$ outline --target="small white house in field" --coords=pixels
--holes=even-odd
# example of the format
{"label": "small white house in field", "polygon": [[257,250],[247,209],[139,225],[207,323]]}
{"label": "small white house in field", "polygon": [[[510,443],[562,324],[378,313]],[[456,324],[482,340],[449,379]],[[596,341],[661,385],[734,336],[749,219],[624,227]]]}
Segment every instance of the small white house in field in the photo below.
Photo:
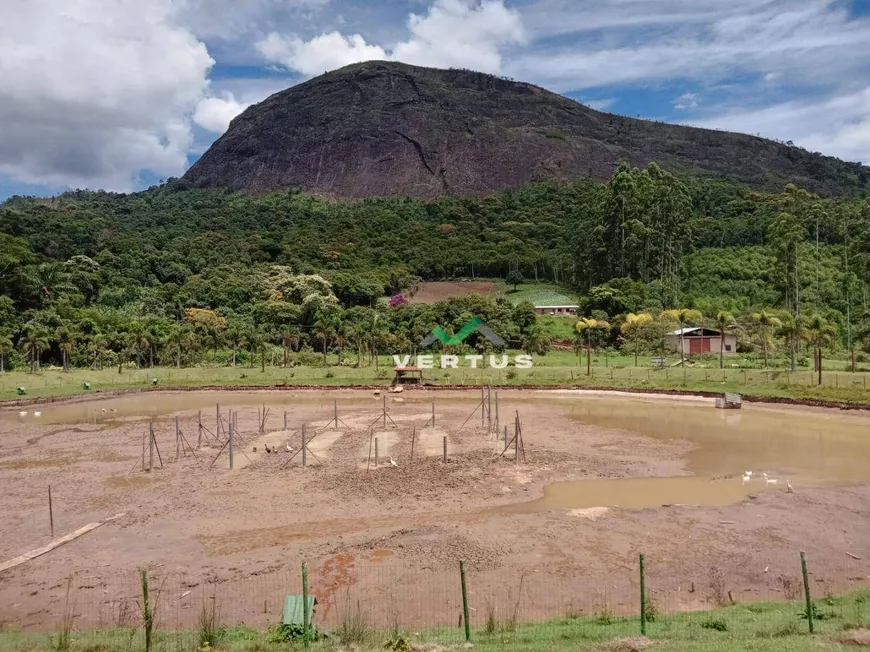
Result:
{"label": "small white house in field", "polygon": [[[670,349],[678,353],[680,352],[681,332],[684,351],[684,355],[708,354],[719,354],[723,336],[722,332],[714,329],[699,327],[686,327],[669,333],[665,337],[666,343]],[[724,355],[734,355],[737,350],[737,339],[735,334],[724,333]]]}
{"label": "small white house in field", "polygon": [[536,304],[535,309],[536,314],[544,315],[565,316],[575,316],[580,305],[569,305],[547,306],[537,306]]}

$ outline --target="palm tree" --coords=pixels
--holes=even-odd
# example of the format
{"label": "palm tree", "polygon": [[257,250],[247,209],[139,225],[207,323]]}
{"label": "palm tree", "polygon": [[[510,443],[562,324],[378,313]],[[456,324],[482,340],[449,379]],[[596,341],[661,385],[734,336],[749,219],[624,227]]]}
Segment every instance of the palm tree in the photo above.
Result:
{"label": "palm tree", "polygon": [[751,316],[751,320],[759,331],[763,349],[764,361],[765,368],[768,368],[768,348],[770,337],[769,331],[771,327],[776,328],[780,327],[783,323],[776,316],[763,310],[761,312],[755,313]]}
{"label": "palm tree", "polygon": [[70,281],[70,275],[67,267],[64,263],[50,262],[32,268],[27,280],[37,288],[41,303],[45,305],[52,303],[62,292],[74,292],[77,288]]}
{"label": "palm tree", "polygon": [[583,317],[575,325],[575,329],[581,336],[585,335],[587,342],[587,376],[591,376],[591,356],[592,340],[593,334],[609,331],[611,327],[608,321]]}
{"label": "palm tree", "polygon": [[108,340],[104,334],[100,333],[94,333],[89,339],[87,346],[87,354],[93,356],[93,368],[101,370],[103,369],[103,357],[105,354],[108,344]]}
{"label": "palm tree", "polygon": [[663,318],[672,320],[679,323],[680,348],[681,358],[681,364],[685,371],[684,331],[686,326],[701,323],[703,316],[700,311],[694,309],[683,308],[679,309],[666,310],[662,314]]}
{"label": "palm tree", "polygon": [[653,317],[648,313],[629,313],[620,327],[623,336],[634,341],[635,366],[638,366],[639,348],[645,326],[653,322]]}
{"label": "palm tree", "polygon": [[71,330],[66,327],[62,327],[58,332],[57,338],[62,357],[63,371],[67,373],[70,371],[69,364],[70,358],[73,351],[73,336]]}
{"label": "palm tree", "polygon": [[733,314],[727,311],[719,311],[717,314],[715,319],[717,327],[720,333],[720,369],[724,369],[724,353],[726,329],[733,327],[735,320]]}
{"label": "palm tree", "polygon": [[180,368],[182,355],[185,351],[193,346],[193,334],[189,326],[185,324],[180,324],[172,328],[166,337],[167,347],[169,351],[175,353],[176,363],[176,368]]}
{"label": "palm tree", "polygon": [[[245,344],[250,352],[249,368],[253,369],[256,350],[264,350],[265,341],[266,339],[265,335],[259,327],[251,325],[245,329],[243,339]],[[263,361],[262,369],[264,372],[264,356]]]}
{"label": "palm tree", "polygon": [[796,370],[796,355],[799,343],[804,336],[804,319],[787,312],[780,317],[780,325],[778,329],[779,335],[785,339],[789,347],[790,363],[790,369],[793,374]]}
{"label": "palm tree", "polygon": [[244,331],[236,324],[234,324],[229,327],[225,333],[224,340],[232,349],[232,366],[235,367],[237,363],[237,355],[238,349],[242,347],[245,341]]}
{"label": "palm tree", "polygon": [[151,335],[142,323],[135,321],[130,326],[130,331],[128,337],[128,345],[132,352],[135,352],[137,360],[137,366],[142,368],[143,353],[149,351],[152,345]]}
{"label": "palm tree", "polygon": [[29,326],[18,343],[24,353],[29,356],[30,362],[30,373],[34,374],[34,368],[39,366],[39,357],[41,353],[49,348],[48,336],[43,328],[35,326]]}
{"label": "palm tree", "polygon": [[14,347],[11,339],[7,336],[2,336],[0,339],[0,373],[5,373],[5,362],[9,354],[13,351]]}
{"label": "palm tree", "polygon": [[818,367],[818,384],[822,385],[822,347],[833,342],[837,332],[835,325],[831,323],[816,312],[809,319],[806,325],[805,332],[805,336],[809,342],[813,345]]}

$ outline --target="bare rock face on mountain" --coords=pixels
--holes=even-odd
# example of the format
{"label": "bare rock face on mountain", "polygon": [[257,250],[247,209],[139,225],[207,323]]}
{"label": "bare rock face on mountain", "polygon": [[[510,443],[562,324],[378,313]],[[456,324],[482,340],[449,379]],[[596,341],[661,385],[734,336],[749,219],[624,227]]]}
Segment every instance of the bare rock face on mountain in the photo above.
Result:
{"label": "bare rock face on mountain", "polygon": [[671,172],[697,172],[739,180],[757,187],[779,188],[790,182],[828,195],[849,192],[867,187],[868,168],[753,136],[652,122],[603,113],[536,86],[463,70],[437,70],[386,62],[366,62],[334,71],[276,94],[244,111],[183,177],[194,186],[256,191],[295,188],[314,193],[350,198],[391,195],[423,197],[483,195],[541,180],[606,179],[621,160],[641,167],[654,160]]}

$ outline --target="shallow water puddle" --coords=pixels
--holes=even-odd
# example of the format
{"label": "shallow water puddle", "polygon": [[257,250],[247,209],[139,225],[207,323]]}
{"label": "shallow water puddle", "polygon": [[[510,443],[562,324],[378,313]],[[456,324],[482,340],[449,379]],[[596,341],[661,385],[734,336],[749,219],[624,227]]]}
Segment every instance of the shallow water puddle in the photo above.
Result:
{"label": "shallow water puddle", "polygon": [[781,481],[799,476],[806,479],[845,483],[870,481],[870,419],[867,415],[833,410],[808,410],[746,405],[739,411],[718,410],[705,404],[591,397],[578,397],[571,400],[568,416],[587,425],[623,430],[635,434],[662,440],[686,440],[696,445],[686,456],[687,468],[697,475],[707,478],[753,471],[758,475],[762,470]]}
{"label": "shallow water puddle", "polygon": [[693,476],[679,477],[606,479],[572,481],[555,483],[545,487],[543,498],[494,510],[500,513],[532,513],[550,510],[573,510],[597,507],[615,507],[625,509],[640,509],[676,505],[699,506],[725,506],[737,503],[768,488],[763,480],[752,481],[744,484],[741,479],[727,479],[714,481]]}

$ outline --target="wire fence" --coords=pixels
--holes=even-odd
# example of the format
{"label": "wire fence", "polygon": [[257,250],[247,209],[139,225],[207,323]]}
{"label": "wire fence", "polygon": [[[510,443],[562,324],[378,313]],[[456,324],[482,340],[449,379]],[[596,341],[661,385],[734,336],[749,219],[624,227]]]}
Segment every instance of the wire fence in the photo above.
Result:
{"label": "wire fence", "polygon": [[[541,641],[578,637],[590,641],[637,635],[690,640],[706,636],[760,637],[831,631],[870,625],[870,562],[851,552],[841,561],[815,561],[798,553],[765,555],[754,550],[750,561],[732,560],[718,566],[713,555],[667,562],[638,555],[634,562],[609,569],[571,566],[555,572],[551,566],[536,570],[492,568],[492,562],[470,561],[462,578],[459,561],[433,560],[430,566],[409,566],[388,550],[337,554],[309,569],[307,590],[317,600],[311,629],[345,642],[377,631],[383,637],[402,632],[414,641],[447,644],[523,631]],[[0,615],[23,636],[63,636],[89,649],[146,649],[146,637],[151,639],[150,650],[193,649],[207,632],[235,628],[255,637],[281,621],[286,596],[303,594],[302,571],[288,568],[231,579],[155,569],[108,575],[79,574],[39,592],[0,591]]]}

